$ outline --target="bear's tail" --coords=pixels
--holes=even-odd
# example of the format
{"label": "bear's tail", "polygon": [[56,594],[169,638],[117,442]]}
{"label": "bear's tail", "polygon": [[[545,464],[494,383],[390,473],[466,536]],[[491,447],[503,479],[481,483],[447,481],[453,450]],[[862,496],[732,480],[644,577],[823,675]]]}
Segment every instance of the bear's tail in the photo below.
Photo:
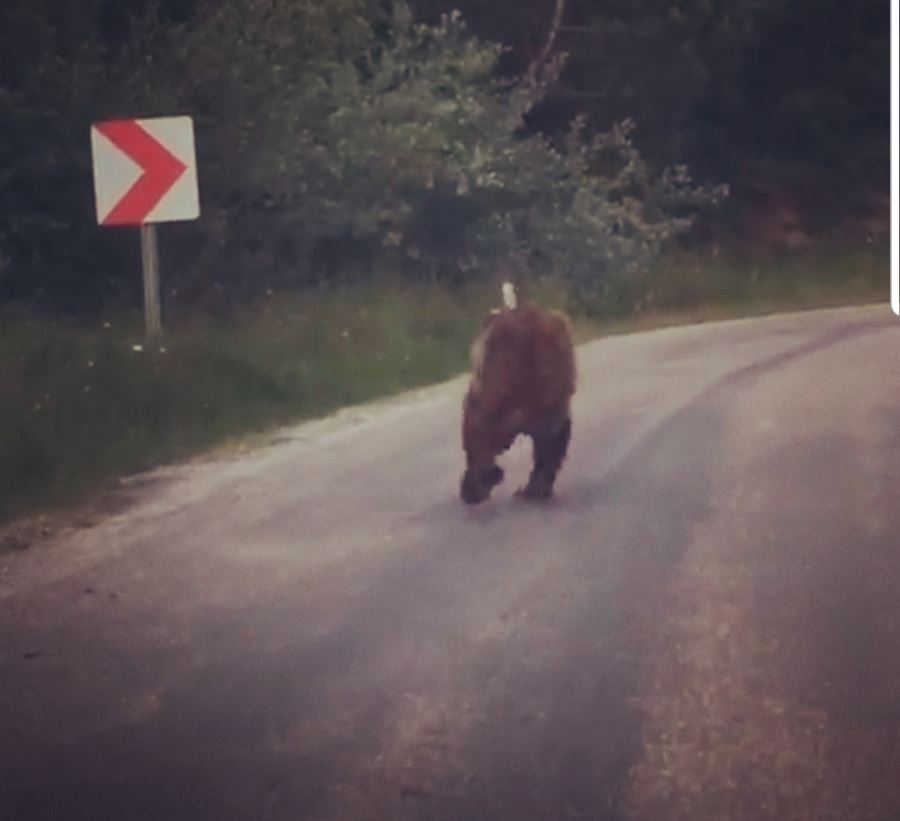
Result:
{"label": "bear's tail", "polygon": [[504,307],[508,310],[514,310],[517,306],[517,297],[515,287],[512,282],[507,281],[502,284],[501,290]]}

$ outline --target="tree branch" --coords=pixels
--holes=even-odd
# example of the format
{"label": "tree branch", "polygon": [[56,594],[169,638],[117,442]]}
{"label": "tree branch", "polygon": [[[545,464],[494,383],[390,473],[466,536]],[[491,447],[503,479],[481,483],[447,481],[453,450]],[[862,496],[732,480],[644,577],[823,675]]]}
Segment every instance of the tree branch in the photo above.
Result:
{"label": "tree branch", "polygon": [[539,73],[552,54],[565,12],[566,4],[566,0],[555,0],[555,9],[547,39],[542,49],[529,66],[526,72],[526,77],[531,80],[537,80]]}

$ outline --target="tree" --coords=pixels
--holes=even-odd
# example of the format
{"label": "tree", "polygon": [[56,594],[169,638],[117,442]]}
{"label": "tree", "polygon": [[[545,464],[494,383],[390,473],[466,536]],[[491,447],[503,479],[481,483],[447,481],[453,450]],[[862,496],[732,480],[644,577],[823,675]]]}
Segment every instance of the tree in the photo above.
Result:
{"label": "tree", "polygon": [[[169,298],[188,303],[217,294],[236,303],[269,289],[310,287],[350,270],[349,248],[363,272],[385,267],[453,284],[495,271],[498,262],[515,254],[536,271],[555,271],[569,278],[583,298],[624,299],[621,284],[664,237],[686,224],[682,210],[716,193],[692,188],[684,171],[653,175],[632,144],[629,124],[590,136],[582,119],[551,145],[543,135],[523,129],[524,120],[555,83],[560,62],[541,57],[541,70],[514,81],[498,71],[504,49],[472,38],[458,14],[446,15],[432,25],[415,23],[405,3],[373,4],[363,0],[197,0],[183,20],[149,4],[112,46],[100,35],[100,0],[76,42],[57,39],[49,8],[19,6],[52,43],[22,83],[5,87],[0,118],[20,129],[18,141],[0,149],[25,156],[11,177],[0,180],[0,200],[6,213],[22,212],[2,238],[4,297],[43,293],[57,301],[72,302],[73,282],[95,302],[136,288],[139,279],[109,272],[127,270],[118,259],[135,252],[121,232],[98,231],[91,222],[87,135],[92,119],[191,112],[197,127],[203,217],[198,222],[167,228],[163,245]],[[56,174],[66,183],[50,208],[41,207]]]}
{"label": "tree", "polygon": [[589,131],[604,131],[626,117],[635,121],[635,139],[644,156],[657,166],[687,162],[701,178],[743,182],[742,178],[814,177],[816,187],[838,190],[886,183],[888,133],[889,32],[887,0],[862,0],[853,4],[834,0],[679,0],[566,0],[560,26],[556,27],[559,0],[413,0],[422,19],[434,19],[442,10],[459,6],[477,35],[506,44],[510,50],[503,63],[514,76],[537,64],[547,43],[566,58],[564,71],[532,115],[531,126],[548,134],[567,128],[574,116],[585,117]]}

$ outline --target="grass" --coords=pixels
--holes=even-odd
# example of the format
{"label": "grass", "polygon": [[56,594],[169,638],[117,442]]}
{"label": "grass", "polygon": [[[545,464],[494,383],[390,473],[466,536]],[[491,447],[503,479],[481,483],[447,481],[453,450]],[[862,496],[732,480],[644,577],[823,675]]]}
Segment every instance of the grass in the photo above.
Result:
{"label": "grass", "polygon": [[815,248],[803,254],[793,254],[767,260],[750,260],[727,255],[717,256],[681,253],[662,260],[649,275],[645,288],[649,296],[646,307],[652,311],[678,313],[715,310],[724,315],[757,315],[778,310],[823,307],[869,301],[889,301],[889,257],[887,248],[865,246],[851,249],[825,247]]}
{"label": "grass", "polygon": [[9,518],[36,506],[63,503],[115,477],[198,452],[233,435],[327,413],[335,408],[452,376],[465,367],[468,345],[482,314],[468,303],[435,289],[390,289],[380,292],[362,288],[345,295],[282,296],[262,302],[230,321],[194,321],[168,331],[158,344],[143,341],[139,317],[117,317],[87,328],[7,313],[0,318],[0,519]]}
{"label": "grass", "polygon": [[[169,330],[158,344],[143,341],[139,316],[117,316],[89,327],[55,322],[7,309],[0,316],[0,520],[76,500],[121,476],[202,451],[233,436],[327,413],[335,408],[447,378],[465,369],[469,344],[489,306],[498,296],[484,289],[453,295],[433,287],[360,287],[343,293],[271,297],[228,321],[194,320]],[[857,302],[887,300],[887,264],[883,254],[870,250],[834,256],[794,258],[764,265],[678,254],[652,272],[651,296],[640,312],[617,316],[601,315],[575,317],[578,338],[685,322]],[[543,304],[562,306],[568,296],[558,282],[532,284],[529,295]]]}

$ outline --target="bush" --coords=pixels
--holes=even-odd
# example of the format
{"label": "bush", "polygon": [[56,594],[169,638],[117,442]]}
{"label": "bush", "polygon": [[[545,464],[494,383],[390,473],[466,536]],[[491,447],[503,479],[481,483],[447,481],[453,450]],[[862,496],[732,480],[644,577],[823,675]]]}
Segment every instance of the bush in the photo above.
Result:
{"label": "bush", "polygon": [[187,21],[167,20],[154,4],[114,43],[99,29],[104,5],[97,0],[87,7],[78,41],[69,41],[49,4],[14,0],[7,13],[19,29],[26,17],[41,45],[31,73],[0,82],[0,156],[15,157],[0,186],[0,299],[31,296],[73,308],[110,299],[138,300],[137,252],[133,232],[96,229],[89,209],[88,128],[91,119],[191,112],[197,125],[203,216],[197,223],[167,227],[162,236],[163,276],[170,305],[219,300],[233,306],[271,290],[295,290],[400,271],[417,279],[458,285],[495,276],[499,266],[515,255],[521,275],[552,272],[568,278],[584,301],[625,306],[633,302],[634,275],[667,237],[684,227],[690,209],[716,198],[720,190],[693,188],[684,168],[652,176],[630,141],[630,123],[588,140],[579,121],[556,146],[522,128],[524,115],[545,95],[548,85],[499,78],[496,66],[502,49],[470,38],[458,14],[443,17],[436,25],[416,25],[404,3],[394,3],[387,18],[363,0],[323,3],[306,0],[198,0]]}

